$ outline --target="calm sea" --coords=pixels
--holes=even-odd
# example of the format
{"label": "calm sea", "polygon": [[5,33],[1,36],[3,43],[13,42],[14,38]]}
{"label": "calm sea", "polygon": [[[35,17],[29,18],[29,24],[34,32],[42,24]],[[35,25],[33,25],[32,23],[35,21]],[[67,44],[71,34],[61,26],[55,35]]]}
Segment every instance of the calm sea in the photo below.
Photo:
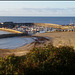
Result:
{"label": "calm sea", "polygon": [[10,22],[11,21],[15,23],[48,23],[59,24],[63,25],[64,24],[65,25],[71,23],[69,22],[75,23],[75,17],[18,17],[20,16],[16,17],[15,16],[11,17],[10,16],[8,17],[9,16],[5,17],[0,16],[0,22]]}
{"label": "calm sea", "polygon": [[[22,46],[28,44],[32,42],[34,42],[34,38],[35,37],[31,38],[26,37],[28,38],[24,37],[26,38],[18,37],[13,37],[9,38],[0,38],[0,49],[14,49]],[[12,34],[10,32],[2,31],[0,31],[0,35],[5,34]]]}
{"label": "calm sea", "polygon": [[0,41],[0,49],[13,49],[23,46],[32,42],[34,42],[34,39],[32,38],[28,38],[16,37],[13,37],[9,38],[1,38]]}
{"label": "calm sea", "polygon": [[5,34],[11,34],[11,32],[1,31],[0,29],[0,35]]}

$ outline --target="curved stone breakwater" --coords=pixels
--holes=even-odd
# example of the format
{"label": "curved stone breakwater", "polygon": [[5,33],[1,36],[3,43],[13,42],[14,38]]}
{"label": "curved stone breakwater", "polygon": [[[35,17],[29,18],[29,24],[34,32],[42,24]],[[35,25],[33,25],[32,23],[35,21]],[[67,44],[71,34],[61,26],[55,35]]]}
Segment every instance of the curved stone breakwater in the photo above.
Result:
{"label": "curved stone breakwater", "polygon": [[10,33],[12,34],[4,34],[0,35],[0,38],[5,38],[14,37],[25,36],[30,36],[26,33],[18,33],[14,34]]}

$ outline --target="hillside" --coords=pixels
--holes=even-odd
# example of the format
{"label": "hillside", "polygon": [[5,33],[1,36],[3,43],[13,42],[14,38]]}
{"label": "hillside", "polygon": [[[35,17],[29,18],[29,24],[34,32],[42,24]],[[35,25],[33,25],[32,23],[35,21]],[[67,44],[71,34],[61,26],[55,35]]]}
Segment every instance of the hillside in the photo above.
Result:
{"label": "hillside", "polygon": [[64,29],[68,29],[69,28],[70,29],[75,28],[75,26],[65,26],[57,24],[45,23],[34,23],[34,25],[47,27],[59,28]]}
{"label": "hillside", "polygon": [[7,28],[9,29],[5,28],[0,28],[0,30],[9,32],[16,33],[22,33],[22,32],[11,29]]}

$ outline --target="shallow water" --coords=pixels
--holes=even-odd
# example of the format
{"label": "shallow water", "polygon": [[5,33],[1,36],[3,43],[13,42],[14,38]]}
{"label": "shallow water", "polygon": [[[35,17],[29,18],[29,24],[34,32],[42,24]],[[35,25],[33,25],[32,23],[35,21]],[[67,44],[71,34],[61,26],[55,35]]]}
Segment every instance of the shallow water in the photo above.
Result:
{"label": "shallow water", "polygon": [[[0,49],[14,49],[22,46],[30,43],[34,41],[34,40],[35,39],[31,38],[23,37],[25,38],[21,37],[12,37],[10,38],[0,38]],[[5,34],[10,34],[10,32],[2,31],[0,31],[0,35]],[[13,33],[12,32],[12,34],[13,34]]]}
{"label": "shallow water", "polygon": [[5,34],[11,34],[11,32],[1,31],[0,30],[0,35]]}
{"label": "shallow water", "polygon": [[4,38],[0,39],[0,49],[14,49],[22,46],[28,44],[35,41],[34,40],[33,38],[27,38],[17,37],[13,37],[11,38]]}

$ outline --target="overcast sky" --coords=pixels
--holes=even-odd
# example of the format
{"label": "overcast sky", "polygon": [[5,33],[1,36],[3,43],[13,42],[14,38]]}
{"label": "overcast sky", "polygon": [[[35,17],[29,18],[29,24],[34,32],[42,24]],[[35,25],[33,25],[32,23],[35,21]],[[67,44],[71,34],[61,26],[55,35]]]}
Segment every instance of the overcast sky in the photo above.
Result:
{"label": "overcast sky", "polygon": [[0,16],[75,16],[75,1],[0,1]]}

